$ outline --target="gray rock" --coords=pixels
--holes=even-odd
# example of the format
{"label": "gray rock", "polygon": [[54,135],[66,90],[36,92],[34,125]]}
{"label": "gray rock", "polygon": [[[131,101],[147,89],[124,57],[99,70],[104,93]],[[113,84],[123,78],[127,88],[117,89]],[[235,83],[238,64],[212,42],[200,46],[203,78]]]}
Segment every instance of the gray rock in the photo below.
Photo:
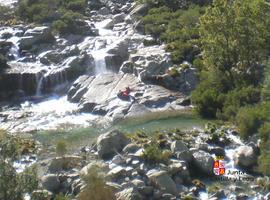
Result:
{"label": "gray rock", "polygon": [[237,148],[233,156],[234,163],[238,166],[245,167],[247,168],[252,166],[256,164],[258,155],[254,149],[253,147],[249,146],[239,146],[241,147]]}
{"label": "gray rock", "polygon": [[130,188],[126,189],[116,194],[117,200],[142,200],[142,197],[138,191],[134,188]]}
{"label": "gray rock", "polygon": [[189,151],[183,151],[181,152],[177,152],[175,153],[177,158],[180,160],[186,161],[188,163],[192,161],[193,157],[192,153]]}
{"label": "gray rock", "polygon": [[41,179],[41,183],[44,189],[45,189],[51,192],[57,192],[60,188],[60,182],[57,175],[53,174],[48,174],[44,176]]}
{"label": "gray rock", "polygon": [[112,179],[118,179],[122,177],[125,177],[127,174],[126,169],[120,166],[118,166],[109,171],[107,176],[111,178]]}
{"label": "gray rock", "polygon": [[123,152],[128,153],[134,153],[140,149],[140,148],[137,144],[131,143],[126,146],[125,147],[123,150]]}
{"label": "gray rock", "polygon": [[33,46],[32,45],[39,43],[50,43],[55,40],[53,36],[50,28],[45,26],[41,26],[43,27],[36,27],[32,29],[30,29],[25,32],[23,37],[21,38],[20,43],[19,45],[20,49],[29,49]]}
{"label": "gray rock", "polygon": [[193,160],[195,167],[201,170],[201,172],[207,175],[213,175],[213,166],[214,160],[210,154],[206,152],[200,150],[193,153]]}
{"label": "gray rock", "polygon": [[113,23],[115,24],[119,23],[124,22],[124,20],[126,16],[127,15],[123,13],[119,13],[121,14],[114,15],[112,19],[113,19]]}
{"label": "gray rock", "polygon": [[146,196],[152,196],[153,195],[154,187],[152,186],[142,186],[144,187],[139,187],[138,189],[140,193]]}
{"label": "gray rock", "polygon": [[116,153],[117,152],[121,152],[124,146],[125,147],[129,142],[129,140],[124,134],[117,130],[113,131],[100,135],[97,140],[97,149],[98,155],[102,158],[110,156]]}
{"label": "gray rock", "polygon": [[120,68],[120,71],[124,73],[130,73],[130,74],[134,73],[134,64],[133,63],[129,61],[125,61]]}
{"label": "gray rock", "polygon": [[136,6],[130,13],[130,15],[134,16],[139,15],[143,16],[146,15],[150,7],[148,4],[140,4]]}
{"label": "gray rock", "polygon": [[65,156],[63,157],[58,157],[51,160],[49,166],[48,165],[48,170],[52,173],[59,172],[63,170],[66,170],[71,169],[76,167],[80,167],[81,161],[82,161],[82,157],[78,156]]}
{"label": "gray rock", "polygon": [[185,143],[184,142],[180,140],[175,140],[177,141],[173,141],[171,144],[171,150],[173,153],[178,152],[188,151],[189,150]]}
{"label": "gray rock", "polygon": [[125,159],[120,155],[115,155],[117,156],[114,156],[111,162],[117,165],[119,165],[125,163]]}
{"label": "gray rock", "polygon": [[159,189],[167,193],[173,194],[174,195],[178,195],[177,189],[175,184],[171,177],[168,175],[166,171],[157,171],[159,172],[154,172],[146,175],[148,176],[148,177],[153,186],[154,186]]}
{"label": "gray rock", "polygon": [[98,14],[102,15],[106,15],[110,14],[110,10],[106,7],[101,7],[103,8],[99,9]]}

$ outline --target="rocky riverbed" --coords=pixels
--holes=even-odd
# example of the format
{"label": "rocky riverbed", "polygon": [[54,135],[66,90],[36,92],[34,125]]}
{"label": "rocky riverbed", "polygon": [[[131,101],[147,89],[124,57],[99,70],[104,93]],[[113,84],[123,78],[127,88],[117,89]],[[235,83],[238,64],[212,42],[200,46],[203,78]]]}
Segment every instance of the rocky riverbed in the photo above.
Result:
{"label": "rocky riverbed", "polygon": [[[91,18],[86,20],[82,27],[81,35],[70,35],[63,38],[52,34],[52,30],[46,26],[33,27],[33,25],[18,25],[10,27],[1,27],[0,32],[0,51],[9,58],[8,67],[1,75],[0,86],[1,109],[0,113],[1,127],[12,132],[26,132],[53,128],[62,124],[68,124],[76,126],[89,124],[95,119],[102,123],[115,122],[127,118],[160,111],[176,111],[189,109],[190,102],[187,96],[196,85],[197,81],[196,70],[189,64],[179,72],[177,77],[172,76],[167,73],[172,65],[170,55],[164,51],[164,45],[144,45],[147,41],[152,40],[151,36],[144,35],[136,25],[136,14],[142,12],[145,8],[134,3],[125,1],[111,3],[107,2],[103,8],[98,11],[91,11]],[[117,97],[117,93],[127,87],[131,87],[130,99],[122,100]],[[115,6],[117,6],[117,11],[113,11]]]}
{"label": "rocky riverbed", "polygon": [[[195,129],[191,131],[171,130],[158,131],[151,136],[144,132],[139,132],[127,135],[118,130],[114,130],[98,136],[97,141],[90,146],[86,146],[73,155],[66,155],[63,157],[57,157],[46,160],[39,161],[38,164],[42,170],[41,176],[42,184],[44,190],[39,192],[48,194],[52,196],[56,193],[62,192],[71,196],[75,196],[85,189],[87,184],[83,178],[95,165],[106,174],[106,183],[114,192],[118,200],[149,199],[242,199],[265,199],[269,198],[269,194],[262,184],[266,180],[255,175],[252,168],[256,165],[256,158],[258,155],[258,146],[254,143],[243,143],[238,139],[237,133],[225,127],[216,130],[213,126],[209,126],[204,130]],[[214,175],[213,166],[214,160],[218,157],[223,157],[225,162],[225,167],[226,173],[222,176]]]}
{"label": "rocky riverbed", "polygon": [[[104,0],[101,9],[89,12],[89,16],[81,24],[79,34],[62,37],[54,35],[50,27],[46,25],[21,24],[0,27],[0,53],[7,57],[9,67],[0,74],[0,128],[12,133],[30,133],[35,136],[42,130],[73,130],[73,128],[92,127],[99,129],[102,134],[95,139],[91,138],[92,145],[78,144],[69,155],[54,157],[54,147],[50,144],[48,148],[41,145],[36,153],[28,152],[18,161],[13,164],[19,173],[36,162],[38,168],[41,187],[33,193],[47,196],[47,200],[60,192],[74,199],[86,188],[87,184],[82,177],[95,165],[105,173],[106,185],[112,189],[118,200],[165,199],[270,199],[269,188],[269,179],[260,177],[256,172],[256,164],[259,154],[257,138],[244,143],[239,138],[237,132],[227,127],[218,128],[210,126],[206,130],[194,129],[192,124],[186,131],[180,120],[176,130],[176,125],[168,120],[166,126],[160,127],[156,134],[149,134],[143,127],[143,122],[136,125],[141,131],[125,133],[122,129],[102,133],[103,127],[124,123],[128,120],[143,120],[147,117],[168,117],[192,109],[189,97],[190,92],[195,88],[198,81],[196,69],[189,63],[185,62],[173,76],[170,72],[172,66],[171,55],[165,51],[165,45],[151,45],[152,37],[144,34],[143,25],[137,20],[136,15],[145,13],[148,5],[138,5],[132,1],[115,0],[111,1]],[[213,167],[214,159],[225,159],[225,176],[214,175]],[[131,88],[130,99],[122,100],[117,97],[119,90],[124,90],[127,86]],[[0,1],[8,6],[14,1]],[[88,139],[84,137],[86,144]]]}

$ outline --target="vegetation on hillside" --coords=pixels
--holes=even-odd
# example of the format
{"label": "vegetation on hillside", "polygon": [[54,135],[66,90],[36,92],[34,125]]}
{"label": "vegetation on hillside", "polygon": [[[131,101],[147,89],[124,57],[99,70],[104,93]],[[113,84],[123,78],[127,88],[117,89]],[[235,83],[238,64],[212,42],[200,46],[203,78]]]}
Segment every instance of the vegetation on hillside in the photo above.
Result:
{"label": "vegetation on hillside", "polygon": [[25,0],[20,0],[19,3],[16,14],[22,20],[28,22],[40,23],[40,24],[44,23],[48,23],[52,25],[55,32],[62,34],[72,33],[76,34],[79,28],[78,22],[83,19],[83,14],[84,16],[87,6],[87,1],[83,0]]}
{"label": "vegetation on hillside", "polygon": [[259,132],[262,142],[260,146],[261,154],[259,161],[259,170],[265,174],[270,174],[269,166],[270,162],[268,145],[270,144],[269,134],[270,89],[270,67],[268,59],[269,54],[270,28],[270,4],[265,0],[214,0],[210,6],[208,1],[182,1],[142,0],[141,2],[149,4],[151,8],[146,16],[142,18],[145,28],[145,32],[152,35],[157,43],[166,43],[167,50],[171,52],[174,64],[180,64],[184,61],[188,61],[199,70],[200,82],[195,91],[192,92],[191,98],[196,110],[201,116],[209,118],[218,118],[224,120],[229,120],[237,125],[240,133],[243,138],[247,138],[252,135]]}

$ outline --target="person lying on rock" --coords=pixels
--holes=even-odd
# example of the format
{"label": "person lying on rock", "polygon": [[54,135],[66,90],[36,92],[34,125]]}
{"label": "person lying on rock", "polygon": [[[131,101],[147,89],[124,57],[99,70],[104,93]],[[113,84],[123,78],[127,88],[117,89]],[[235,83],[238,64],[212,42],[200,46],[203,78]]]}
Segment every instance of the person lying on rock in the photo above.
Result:
{"label": "person lying on rock", "polygon": [[130,100],[130,99],[134,101],[136,99],[130,95],[131,90],[130,87],[126,87],[124,91],[119,90],[118,95],[117,93],[118,98],[122,99],[123,100]]}

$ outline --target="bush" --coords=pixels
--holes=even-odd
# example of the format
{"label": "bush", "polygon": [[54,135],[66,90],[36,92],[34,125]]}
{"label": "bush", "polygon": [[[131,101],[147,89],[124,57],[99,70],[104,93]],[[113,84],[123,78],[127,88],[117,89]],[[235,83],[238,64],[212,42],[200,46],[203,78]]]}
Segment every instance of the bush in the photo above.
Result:
{"label": "bush", "polygon": [[236,123],[240,133],[240,136],[243,138],[248,138],[248,136],[255,134],[259,128],[262,124],[262,120],[259,114],[259,110],[257,108],[251,107],[246,107],[241,109],[240,109],[236,117]]}
{"label": "bush", "polygon": [[257,104],[260,100],[260,88],[256,88],[252,86],[248,86],[250,87],[238,88],[228,92],[226,95],[225,100],[224,104],[223,102],[222,116],[218,116],[221,118],[227,120],[231,119],[233,120],[237,113],[240,107],[244,107],[242,106]]}
{"label": "bush", "polygon": [[164,6],[156,8],[150,9],[148,13],[142,20],[145,26],[145,30],[147,34],[151,34],[157,42],[166,42],[166,50],[172,53],[172,61],[175,63],[182,63],[183,61],[187,61],[192,62],[196,55],[200,54],[200,50],[197,44],[198,43],[197,39],[199,38],[198,26],[199,20],[200,15],[203,13],[203,9],[197,6],[191,6],[186,10],[180,10],[173,12],[169,7]]}
{"label": "bush", "polygon": [[56,152],[58,156],[63,156],[67,151],[67,145],[65,141],[61,140],[57,142],[56,147]]}
{"label": "bush", "polygon": [[[262,153],[259,158],[258,161],[259,171],[265,175],[268,176],[270,176],[270,154],[268,153]],[[268,145],[270,145],[270,141],[269,140]]]}
{"label": "bush", "polygon": [[[84,0],[34,0],[36,1],[28,0],[20,0],[19,3],[17,10],[17,14],[22,20],[30,22],[43,23],[52,23],[57,20],[61,20],[60,18],[66,23],[68,28],[74,28],[68,25],[71,25],[62,19],[64,15],[67,15],[71,17],[75,17],[74,20],[76,20],[75,14],[80,15],[78,14],[83,14],[85,13],[86,5],[86,1]],[[75,13],[73,15],[69,14],[71,13]],[[63,18],[65,19],[68,17],[66,16]]]}
{"label": "bush", "polygon": [[107,199],[114,200],[116,199],[112,189],[111,188],[111,187],[106,184],[106,180],[104,172],[102,171],[101,170],[98,165],[92,165],[88,170],[88,174],[83,177],[82,177],[86,185],[82,191],[80,193],[78,197],[79,200],[89,200],[90,196],[91,198],[91,200],[103,200]]}
{"label": "bush", "polygon": [[259,130],[260,138],[263,142],[264,142],[269,140],[270,142],[270,124],[269,122],[264,124],[263,123],[263,127],[262,125]]}
{"label": "bush", "polygon": [[200,83],[192,93],[191,96],[192,103],[195,105],[195,110],[202,116],[208,118],[216,118],[217,114],[217,112],[222,110],[223,107],[224,97],[221,93],[227,92],[230,88],[230,86],[228,80],[227,81],[222,72],[218,71],[213,71],[211,72],[207,71],[203,71],[201,74],[201,81]]}
{"label": "bush", "polygon": [[251,135],[258,133],[259,128],[266,122],[270,120],[269,112],[270,108],[270,102],[265,102],[253,107],[249,106],[241,108],[237,114],[236,119],[236,124],[239,130],[240,134],[242,138],[246,138]]}
{"label": "bush", "polygon": [[170,155],[167,151],[162,151],[159,147],[157,143],[153,142],[151,144],[144,149],[142,157],[146,160],[145,161],[153,164],[156,163],[167,163],[169,159]]}
{"label": "bush", "polygon": [[79,21],[82,20],[83,16],[81,14],[70,11],[62,11],[63,13],[62,17],[58,20],[54,22],[52,26],[53,26],[53,30],[58,33],[62,35],[70,34],[80,34],[80,30]]}

